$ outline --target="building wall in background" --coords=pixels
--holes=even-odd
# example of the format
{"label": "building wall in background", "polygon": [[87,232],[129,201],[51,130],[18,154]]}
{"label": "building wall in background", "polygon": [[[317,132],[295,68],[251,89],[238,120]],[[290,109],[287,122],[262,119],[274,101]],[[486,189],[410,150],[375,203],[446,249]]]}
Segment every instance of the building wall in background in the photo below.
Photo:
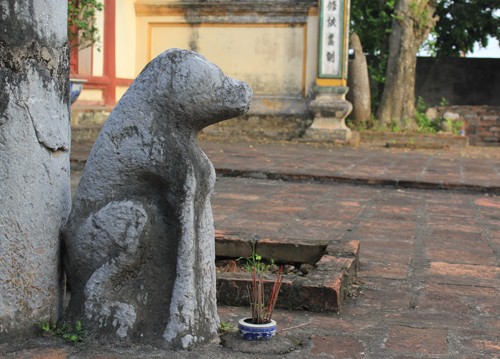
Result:
{"label": "building wall in background", "polygon": [[[265,0],[236,4],[231,1],[212,3],[197,1],[187,3],[179,0],[104,0],[105,6],[102,22],[98,21],[104,40],[98,53],[93,49],[81,51],[78,55],[78,77],[85,77],[88,81],[75,107],[102,106],[112,108],[145,65],[158,54],[170,48],[175,47],[197,51],[222,69],[228,75],[248,82],[254,90],[255,95],[251,112],[261,114],[307,114],[306,98],[312,90],[316,76],[317,64],[318,18],[317,0],[285,0],[280,2]],[[115,63],[110,64],[112,51]],[[111,9],[114,14],[113,18],[109,17]],[[109,36],[112,31],[115,36]],[[114,71],[109,71],[113,65]],[[114,38],[114,43],[109,42]]]}
{"label": "building wall in background", "polygon": [[434,106],[440,104],[444,97],[449,105],[481,105],[500,106],[500,59],[470,58],[435,58],[421,57],[417,59],[416,91],[416,95],[422,97],[428,105]]}
{"label": "building wall in background", "polygon": [[307,115],[306,96],[311,92],[316,76],[318,23],[317,2],[313,0],[258,1],[236,4],[230,1],[214,3],[201,2],[162,1],[138,0],[135,5],[137,30],[136,74],[152,59],[160,53],[174,47],[193,50],[198,52],[217,65],[229,76],[248,82],[254,91],[254,99],[250,113],[270,115],[292,114]]}

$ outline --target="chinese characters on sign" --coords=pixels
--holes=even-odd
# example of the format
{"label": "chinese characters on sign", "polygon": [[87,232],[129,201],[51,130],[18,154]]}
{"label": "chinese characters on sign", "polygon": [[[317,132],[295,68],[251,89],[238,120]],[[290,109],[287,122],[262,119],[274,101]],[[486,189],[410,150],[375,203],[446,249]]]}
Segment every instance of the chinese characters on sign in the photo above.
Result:
{"label": "chinese characters on sign", "polygon": [[344,18],[344,0],[321,0],[320,7],[321,16],[320,17],[320,48],[319,77],[340,78],[342,75],[342,67],[344,60]]}

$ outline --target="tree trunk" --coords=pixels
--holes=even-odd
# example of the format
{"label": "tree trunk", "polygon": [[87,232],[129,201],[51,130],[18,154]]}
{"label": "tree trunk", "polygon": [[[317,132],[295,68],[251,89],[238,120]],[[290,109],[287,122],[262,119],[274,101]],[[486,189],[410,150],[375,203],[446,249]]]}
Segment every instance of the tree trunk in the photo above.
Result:
{"label": "tree trunk", "polygon": [[397,4],[391,34],[389,40],[389,57],[386,72],[386,80],[380,105],[376,115],[384,126],[397,126],[401,128],[411,129],[416,127],[415,120],[415,85],[416,55],[422,43],[426,38],[438,19],[434,16],[435,6],[433,0],[399,0]]}

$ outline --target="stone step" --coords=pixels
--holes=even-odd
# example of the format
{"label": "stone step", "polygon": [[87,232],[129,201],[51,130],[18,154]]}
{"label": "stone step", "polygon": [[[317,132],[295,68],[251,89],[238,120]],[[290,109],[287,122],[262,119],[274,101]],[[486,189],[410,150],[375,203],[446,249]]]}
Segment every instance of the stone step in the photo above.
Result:
{"label": "stone step", "polygon": [[[359,263],[359,253],[360,245],[359,241],[354,240],[343,243],[331,243],[324,249],[324,253],[314,265],[309,265],[310,270],[306,275],[285,274],[276,307],[294,310],[306,310],[324,312],[339,312],[351,291],[350,287],[356,280]],[[244,271],[222,272],[217,273],[217,299],[219,304],[235,306],[249,306],[248,287],[252,281],[252,273]],[[254,234],[219,231],[216,234],[216,255],[222,255],[226,257],[231,254],[245,258],[254,253],[262,255],[259,251],[252,252],[252,248],[259,248],[252,245],[253,241],[259,242]],[[284,252],[290,251],[292,239],[266,239],[273,243],[273,254],[288,258],[288,254],[280,255],[280,243]],[[307,251],[314,241],[301,239],[296,241],[298,250],[291,250],[300,254],[300,249]],[[266,289],[271,289],[275,275],[266,275],[265,278],[270,281],[265,284]],[[308,263],[302,259],[300,263]]]}
{"label": "stone step", "polygon": [[71,111],[71,122],[72,126],[98,125],[102,126],[109,116],[111,112],[111,108],[101,106],[89,107],[78,107],[72,106]]}
{"label": "stone step", "polygon": [[96,125],[90,124],[92,125],[80,125],[71,127],[72,137],[72,142],[94,142],[97,138],[102,127],[101,125]]}
{"label": "stone step", "polygon": [[234,258],[245,257],[250,257],[254,252],[266,260],[273,260],[277,262],[294,263],[304,263],[315,264],[324,254],[327,248],[328,240],[322,240],[287,238],[274,239],[272,238],[261,238],[254,234],[217,230],[215,235],[216,241],[216,255],[222,257],[230,257]]}

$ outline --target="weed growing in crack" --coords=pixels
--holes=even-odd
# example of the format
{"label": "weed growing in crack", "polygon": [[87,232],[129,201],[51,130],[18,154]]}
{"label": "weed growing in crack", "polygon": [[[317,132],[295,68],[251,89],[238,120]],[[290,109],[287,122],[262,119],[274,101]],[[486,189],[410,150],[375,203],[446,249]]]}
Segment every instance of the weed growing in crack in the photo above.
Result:
{"label": "weed growing in crack", "polygon": [[68,342],[75,344],[84,342],[85,332],[81,321],[77,320],[74,325],[74,326],[70,323],[65,322],[61,323],[57,323],[43,322],[39,324],[39,326],[43,333],[60,338]]}

